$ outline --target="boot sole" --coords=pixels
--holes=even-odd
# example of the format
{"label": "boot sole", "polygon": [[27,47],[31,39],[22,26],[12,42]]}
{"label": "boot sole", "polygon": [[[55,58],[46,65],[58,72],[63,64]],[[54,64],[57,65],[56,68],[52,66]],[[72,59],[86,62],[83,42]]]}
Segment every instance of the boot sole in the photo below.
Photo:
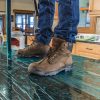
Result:
{"label": "boot sole", "polygon": [[30,58],[34,57],[41,58],[45,57],[45,55],[42,55],[38,54],[36,55],[27,56],[21,55],[15,55],[19,58]]}
{"label": "boot sole", "polygon": [[42,57],[37,55],[28,56],[24,56],[20,55],[22,56],[16,56],[19,58],[27,58],[38,57],[36,58]]}
{"label": "boot sole", "polygon": [[47,73],[44,72],[36,71],[33,73],[41,76],[52,76],[56,75],[61,72],[63,71],[67,72],[72,70],[72,65],[65,65],[64,67],[58,70],[50,72],[45,72]]}

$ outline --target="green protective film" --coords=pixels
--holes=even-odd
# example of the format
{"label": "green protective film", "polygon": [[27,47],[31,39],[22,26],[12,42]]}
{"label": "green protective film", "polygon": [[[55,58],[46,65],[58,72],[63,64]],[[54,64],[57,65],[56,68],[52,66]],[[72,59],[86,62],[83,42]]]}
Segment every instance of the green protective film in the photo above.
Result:
{"label": "green protective film", "polygon": [[74,56],[73,54],[73,66],[71,71],[67,72],[63,71],[58,74],[54,76],[50,76],[46,77],[40,76],[33,74],[30,75],[27,70],[30,63],[35,62],[40,60],[42,59],[34,57],[32,58],[17,58],[15,54],[17,52],[13,50],[12,51],[12,60],[7,58],[6,47],[2,48],[1,47],[0,56],[0,97],[4,100],[5,100],[5,97],[8,100],[96,100],[100,99],[100,61],[86,58],[79,56]]}

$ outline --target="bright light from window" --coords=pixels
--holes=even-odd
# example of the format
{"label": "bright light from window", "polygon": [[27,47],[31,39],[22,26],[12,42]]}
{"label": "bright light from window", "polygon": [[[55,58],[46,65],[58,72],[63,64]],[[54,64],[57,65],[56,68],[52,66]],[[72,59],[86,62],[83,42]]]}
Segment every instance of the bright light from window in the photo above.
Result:
{"label": "bright light from window", "polygon": [[16,26],[17,28],[21,28],[25,30],[25,28],[29,28],[29,29],[34,27],[34,16],[31,14],[16,14]]}

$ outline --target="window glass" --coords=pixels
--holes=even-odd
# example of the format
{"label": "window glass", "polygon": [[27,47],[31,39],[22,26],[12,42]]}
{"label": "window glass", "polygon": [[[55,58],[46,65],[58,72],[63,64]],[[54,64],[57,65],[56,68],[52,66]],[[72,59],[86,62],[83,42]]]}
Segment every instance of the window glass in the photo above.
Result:
{"label": "window glass", "polygon": [[27,28],[33,28],[34,26],[34,18],[33,14],[16,14],[16,28],[19,28],[20,30],[20,28],[24,30]]}

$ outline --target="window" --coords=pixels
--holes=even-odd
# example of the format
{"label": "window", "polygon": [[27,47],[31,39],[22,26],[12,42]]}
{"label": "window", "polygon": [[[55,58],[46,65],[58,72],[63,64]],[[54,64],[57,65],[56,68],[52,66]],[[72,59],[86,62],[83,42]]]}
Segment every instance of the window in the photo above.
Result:
{"label": "window", "polygon": [[5,15],[0,15],[0,32],[3,32],[4,35],[6,32],[6,20]]}
{"label": "window", "polygon": [[3,19],[1,15],[0,17],[0,32],[2,32],[3,24]]}
{"label": "window", "polygon": [[16,14],[16,28],[19,28],[20,30],[20,28],[24,30],[25,30],[26,26],[28,28],[33,28],[34,26],[34,16],[30,14]]}
{"label": "window", "polygon": [[88,12],[89,8],[88,9],[89,6],[89,0],[85,0],[84,2],[84,0],[80,0],[80,21],[78,27],[90,27],[90,21],[89,10]]}
{"label": "window", "polygon": [[91,5],[90,1],[93,1],[91,0],[79,0],[80,10],[80,19],[78,27],[78,32],[81,33],[95,33],[95,25],[96,21],[95,17],[91,17],[90,14],[91,11],[90,10]]}
{"label": "window", "polygon": [[15,29],[20,29],[25,30],[26,29],[30,29],[34,28],[34,13],[22,13],[24,12],[20,13],[21,12],[17,13],[19,12],[15,13]]}

